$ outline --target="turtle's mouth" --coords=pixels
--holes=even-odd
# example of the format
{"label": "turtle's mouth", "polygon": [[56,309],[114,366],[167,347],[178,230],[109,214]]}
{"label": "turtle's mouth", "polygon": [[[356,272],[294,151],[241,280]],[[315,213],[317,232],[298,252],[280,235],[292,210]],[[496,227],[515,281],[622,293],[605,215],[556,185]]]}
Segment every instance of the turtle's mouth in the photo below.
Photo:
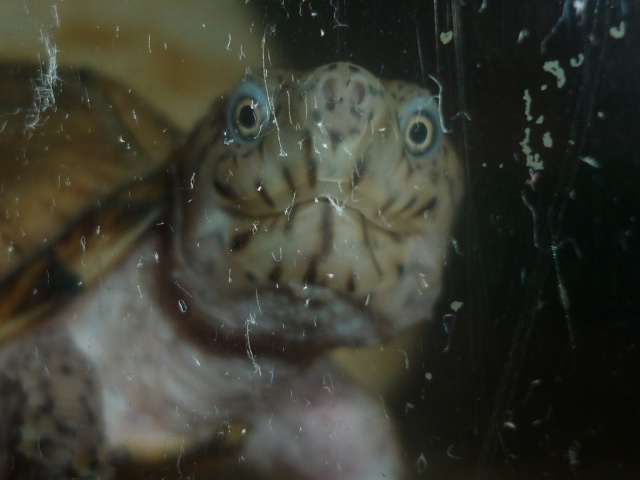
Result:
{"label": "turtle's mouth", "polygon": [[235,287],[252,289],[258,286],[313,285],[332,288],[345,294],[362,298],[395,282],[403,272],[408,252],[404,234],[400,235],[380,216],[372,218],[358,208],[358,202],[345,201],[328,194],[324,194],[312,199],[292,203],[281,210],[274,210],[256,215],[242,210],[225,207],[209,213],[209,222],[200,230],[195,243],[199,246],[191,251],[199,257],[210,257],[211,262],[203,262],[229,278]]}
{"label": "turtle's mouth", "polygon": [[299,210],[310,208],[320,208],[324,205],[328,206],[338,218],[348,214],[359,219],[358,225],[366,225],[368,229],[379,230],[391,236],[419,234],[420,229],[410,222],[405,221],[393,214],[384,214],[384,204],[376,207],[371,200],[348,197],[341,198],[328,193],[324,193],[309,199],[296,199],[296,194],[294,193],[289,204],[279,209],[274,208],[257,213],[251,208],[242,208],[241,204],[233,207],[225,207],[226,212],[230,215],[244,218],[254,224],[258,221],[278,222],[279,217],[284,217],[287,222],[297,221]]}

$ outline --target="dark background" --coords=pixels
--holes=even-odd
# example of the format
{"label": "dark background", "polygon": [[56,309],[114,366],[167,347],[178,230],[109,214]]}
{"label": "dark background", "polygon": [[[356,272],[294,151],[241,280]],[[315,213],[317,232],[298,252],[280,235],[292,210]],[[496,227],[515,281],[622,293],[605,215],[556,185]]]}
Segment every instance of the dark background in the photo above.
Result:
{"label": "dark background", "polygon": [[[640,478],[640,367],[638,345],[640,338],[640,149],[637,142],[640,132],[640,10],[637,2],[586,0],[583,12],[577,12],[572,1],[526,0],[480,1],[263,0],[261,12],[274,26],[277,39],[290,38],[288,64],[303,69],[338,60],[356,62],[381,77],[409,79],[436,91],[438,86],[425,75],[434,75],[442,85],[444,115],[467,171],[466,200],[455,236],[459,248],[448,261],[447,291],[428,334],[417,340],[419,355],[412,363],[415,377],[407,391],[397,393],[396,414],[404,426],[408,463],[423,453],[427,461],[426,470],[416,464],[416,478]],[[543,155],[545,166],[533,183],[521,149],[525,126],[531,128],[531,148]],[[566,75],[566,85],[557,89],[555,78],[541,68],[548,60],[558,60]],[[465,303],[447,332],[440,320],[453,299]],[[525,119],[523,93],[527,88],[532,98],[532,122]],[[626,21],[624,37],[615,40],[608,31]],[[544,131],[552,132],[553,148],[543,148],[540,139]],[[568,61],[582,52],[585,63],[574,69]],[[439,41],[439,33],[453,31],[453,40],[446,45]],[[595,158],[598,168],[580,159]],[[543,125],[534,124],[539,115],[544,115]],[[407,401],[417,408],[406,412]]]}

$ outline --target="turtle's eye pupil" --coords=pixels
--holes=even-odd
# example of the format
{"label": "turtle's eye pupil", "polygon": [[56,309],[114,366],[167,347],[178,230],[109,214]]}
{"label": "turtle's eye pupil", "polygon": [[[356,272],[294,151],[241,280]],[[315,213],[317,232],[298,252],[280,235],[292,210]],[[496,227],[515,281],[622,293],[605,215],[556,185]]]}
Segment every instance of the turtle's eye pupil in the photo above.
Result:
{"label": "turtle's eye pupil", "polygon": [[416,145],[420,145],[427,140],[429,135],[429,131],[427,126],[424,122],[420,122],[416,121],[410,128],[409,137],[412,142]]}
{"label": "turtle's eye pupil", "polygon": [[405,129],[405,148],[414,155],[423,155],[430,151],[437,139],[435,126],[429,114],[419,111],[413,114],[408,120]]}
{"label": "turtle's eye pupil", "polygon": [[254,105],[243,105],[238,114],[238,122],[240,126],[247,130],[251,130],[256,126],[257,120],[254,110]]}
{"label": "turtle's eye pupil", "polygon": [[262,132],[262,130],[265,126],[265,116],[261,106],[255,99],[248,97],[239,100],[236,106],[233,121],[236,132],[245,140],[252,140],[257,138]]}

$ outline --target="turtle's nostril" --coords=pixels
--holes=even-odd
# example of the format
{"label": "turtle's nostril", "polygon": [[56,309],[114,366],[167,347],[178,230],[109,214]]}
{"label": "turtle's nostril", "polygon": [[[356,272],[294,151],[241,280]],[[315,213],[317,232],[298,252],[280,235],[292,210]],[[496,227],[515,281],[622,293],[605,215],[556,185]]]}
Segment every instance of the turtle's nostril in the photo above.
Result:
{"label": "turtle's nostril", "polygon": [[332,77],[325,80],[321,86],[321,93],[323,98],[327,101],[332,103],[336,103],[343,100],[352,105],[358,105],[362,103],[366,95],[366,89],[365,84],[361,79],[345,78],[347,79]]}
{"label": "turtle's nostril", "polygon": [[340,96],[338,90],[337,82],[335,78],[330,78],[325,80],[321,88],[321,92],[323,97],[326,101],[333,102],[337,102]]}
{"label": "turtle's nostril", "polygon": [[353,80],[353,79],[348,82],[349,98],[351,104],[355,105],[359,105],[364,99],[366,95],[366,89],[364,84],[359,80]]}

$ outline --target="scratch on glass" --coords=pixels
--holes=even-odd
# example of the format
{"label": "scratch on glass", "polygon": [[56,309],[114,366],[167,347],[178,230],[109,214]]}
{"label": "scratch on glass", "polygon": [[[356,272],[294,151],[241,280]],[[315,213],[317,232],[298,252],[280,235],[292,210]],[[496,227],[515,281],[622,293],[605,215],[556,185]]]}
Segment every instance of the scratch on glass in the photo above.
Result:
{"label": "scratch on glass", "polygon": [[181,290],[185,293],[191,298],[194,298],[191,294],[176,281],[173,283]]}

